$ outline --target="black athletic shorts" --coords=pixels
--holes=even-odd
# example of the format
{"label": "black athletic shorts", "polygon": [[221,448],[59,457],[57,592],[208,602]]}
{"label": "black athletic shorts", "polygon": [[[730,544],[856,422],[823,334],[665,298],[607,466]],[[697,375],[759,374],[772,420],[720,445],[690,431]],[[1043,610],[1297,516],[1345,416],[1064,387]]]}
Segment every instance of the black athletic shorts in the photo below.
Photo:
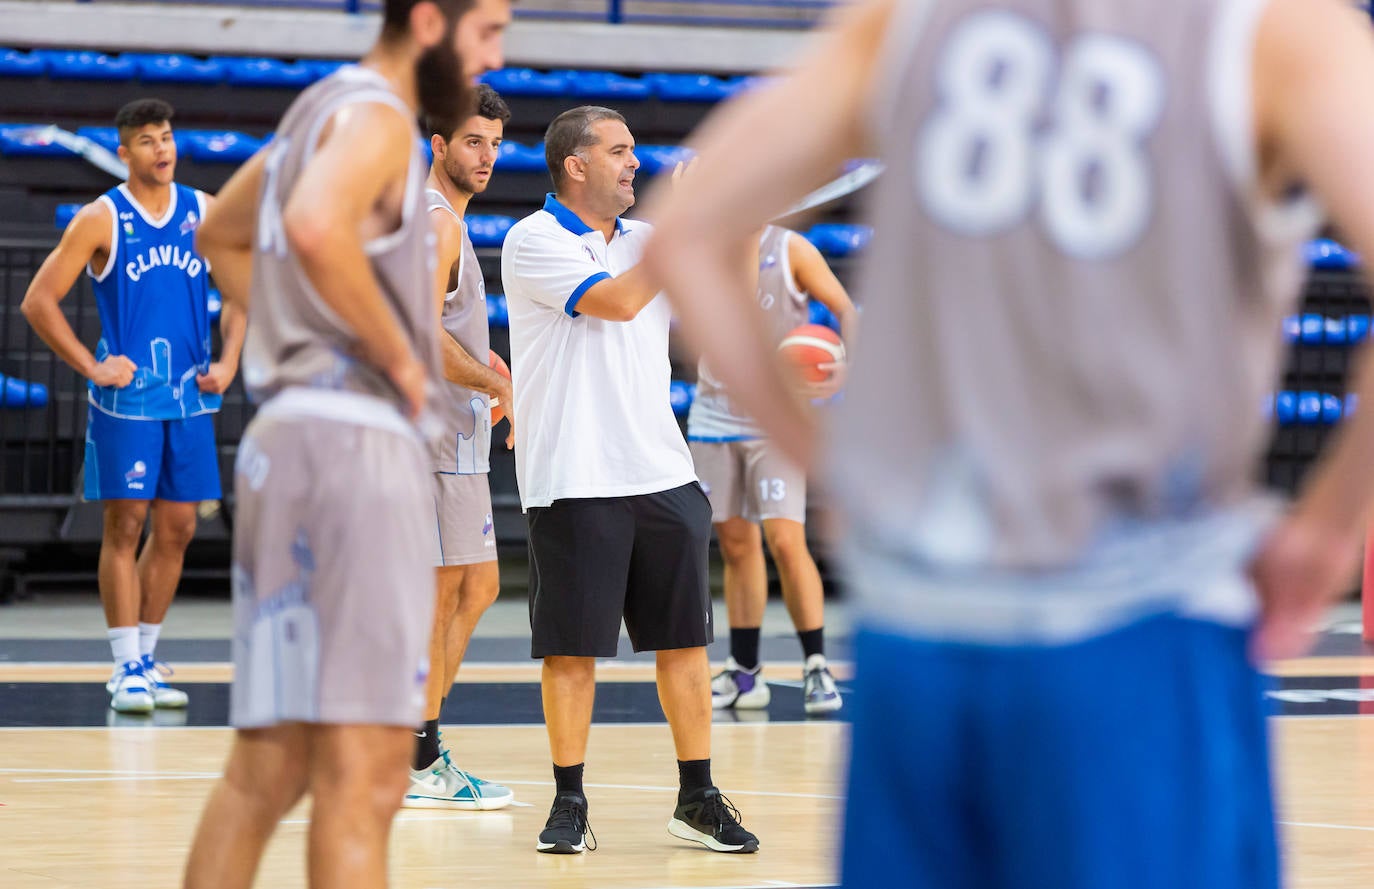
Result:
{"label": "black athletic shorts", "polygon": [[626,497],[565,499],[527,511],[530,572],[529,591],[533,657],[560,656],[613,657],[616,653],[622,616],[635,652],[705,646],[713,640],[708,578],[708,547],[711,530],[711,507],[699,485],[695,482],[668,491]]}

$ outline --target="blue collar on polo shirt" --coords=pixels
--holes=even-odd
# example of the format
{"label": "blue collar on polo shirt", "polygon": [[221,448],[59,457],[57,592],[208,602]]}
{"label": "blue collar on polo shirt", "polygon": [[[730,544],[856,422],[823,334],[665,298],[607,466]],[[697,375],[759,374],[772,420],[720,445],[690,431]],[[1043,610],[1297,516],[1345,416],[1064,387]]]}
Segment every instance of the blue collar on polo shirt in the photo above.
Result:
{"label": "blue collar on polo shirt", "polygon": [[[595,230],[587,225],[572,211],[558,201],[554,193],[547,193],[545,202],[542,209],[552,214],[562,227],[575,235],[582,236]],[[621,219],[617,217],[615,221],[615,228],[618,233],[624,234],[624,227]]]}

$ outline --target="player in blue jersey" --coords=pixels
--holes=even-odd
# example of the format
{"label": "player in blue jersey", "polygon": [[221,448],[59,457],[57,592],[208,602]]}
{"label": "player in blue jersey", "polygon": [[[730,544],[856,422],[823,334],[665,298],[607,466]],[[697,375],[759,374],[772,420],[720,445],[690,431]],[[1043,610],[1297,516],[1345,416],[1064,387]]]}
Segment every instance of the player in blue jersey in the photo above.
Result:
{"label": "player in blue jersey", "polygon": [[[32,280],[21,308],[27,320],[55,353],[89,381],[84,496],[105,503],[98,581],[116,670],[108,684],[113,710],[146,713],[157,707],[186,707],[187,695],[166,683],[167,668],[153,658],[157,637],[180,578],[185,549],[194,535],[199,501],[220,499],[221,491],[212,417],[235,374],[245,329],[243,312],[226,304],[221,319],[223,351],[218,361],[211,360],[207,262],[195,252],[194,234],[212,198],[173,181],[177,154],[171,126],[172,106],[152,98],[126,104],[117,114],[120,158],[128,165],[128,179],[81,209]],[[90,277],[103,330],[94,354],[79,340],[59,306],[84,270]],[[139,544],[151,513],[151,532],[140,553]]]}

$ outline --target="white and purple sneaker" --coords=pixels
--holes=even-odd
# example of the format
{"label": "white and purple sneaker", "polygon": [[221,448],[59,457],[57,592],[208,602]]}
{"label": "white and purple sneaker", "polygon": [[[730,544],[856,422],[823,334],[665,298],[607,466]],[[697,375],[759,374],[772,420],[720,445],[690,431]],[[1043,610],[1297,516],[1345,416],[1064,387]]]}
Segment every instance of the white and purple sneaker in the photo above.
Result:
{"label": "white and purple sneaker", "polygon": [[724,670],[712,678],[712,709],[762,710],[767,708],[771,699],[771,694],[768,684],[761,679],[761,664],[750,670],[743,670],[732,657],[728,657]]}

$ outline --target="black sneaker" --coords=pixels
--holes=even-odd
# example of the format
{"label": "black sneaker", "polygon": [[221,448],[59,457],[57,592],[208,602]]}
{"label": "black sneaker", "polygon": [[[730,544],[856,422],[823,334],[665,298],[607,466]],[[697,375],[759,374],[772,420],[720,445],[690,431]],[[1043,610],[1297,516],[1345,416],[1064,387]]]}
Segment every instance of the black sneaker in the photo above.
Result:
{"label": "black sneaker", "polygon": [[716,786],[695,791],[684,802],[680,797],[673,818],[667,825],[668,832],[678,838],[701,843],[713,851],[733,853],[753,853],[759,850],[759,839],[740,824],[740,813]]}
{"label": "black sneaker", "polygon": [[[557,796],[551,808],[544,830],[540,833],[536,848],[541,852],[557,854],[571,854],[580,853],[589,848],[595,851],[596,841],[587,821],[588,803],[583,795],[575,793],[564,793]],[[591,838],[590,847],[586,842],[587,835]]]}

